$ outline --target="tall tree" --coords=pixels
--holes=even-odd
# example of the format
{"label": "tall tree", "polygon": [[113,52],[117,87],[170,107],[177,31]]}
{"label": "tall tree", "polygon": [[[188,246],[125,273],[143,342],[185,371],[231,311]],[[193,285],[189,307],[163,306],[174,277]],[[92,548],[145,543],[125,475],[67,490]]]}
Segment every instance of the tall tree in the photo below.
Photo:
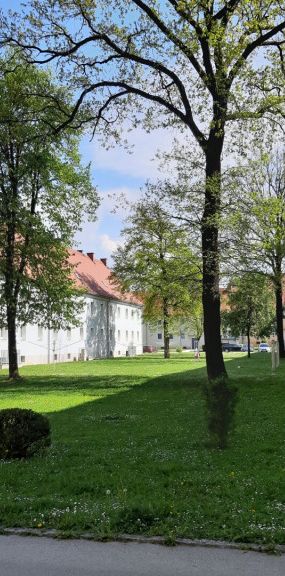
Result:
{"label": "tall tree", "polygon": [[142,200],[133,206],[132,212],[128,220],[129,225],[123,232],[124,243],[114,255],[113,277],[115,282],[119,281],[121,287],[127,290],[131,289],[141,294],[144,300],[144,317],[146,321],[153,323],[162,320],[163,324],[164,344],[164,358],[170,358],[169,344],[171,327],[174,321],[190,316],[201,296],[201,273],[198,257],[191,252],[187,235],[183,229],[175,226],[156,200]]}
{"label": "tall tree", "polygon": [[267,278],[259,274],[247,273],[233,280],[229,288],[227,300],[228,309],[223,314],[223,323],[224,327],[230,329],[232,336],[238,336],[242,335],[247,337],[248,358],[250,356],[250,337],[254,336],[259,337],[271,334],[274,323],[274,315],[273,292]]}
{"label": "tall tree", "polygon": [[238,205],[234,212],[233,220],[233,227],[231,232],[235,245],[234,249],[238,258],[238,264],[241,270],[246,270],[259,273],[268,277],[273,285],[275,295],[276,327],[279,346],[280,357],[285,358],[283,322],[283,291],[285,267],[285,173],[284,154],[276,153],[270,157],[262,155],[258,160],[252,161],[250,165],[237,170],[236,179],[236,185],[239,189],[238,195],[239,201]]}
{"label": "tall tree", "polygon": [[[221,205],[221,164],[227,125],[235,122],[231,135],[239,131],[238,121],[255,121],[266,115],[284,113],[284,48],[285,9],[280,0],[110,0],[102,0],[31,0],[30,28],[26,21],[19,34],[19,23],[14,20],[9,25],[3,17],[3,40],[24,47],[31,58],[39,62],[47,63],[57,59],[60,73],[79,93],[73,112],[63,125],[73,121],[80,107],[85,104],[95,129],[101,124],[105,135],[113,134],[117,138],[120,124],[125,117],[136,125],[144,118],[148,129],[153,126],[178,126],[193,136],[204,157],[205,171],[204,205],[201,229],[202,234],[204,327],[208,376],[213,379],[226,373],[222,352],[220,332],[219,263],[219,220]],[[141,104],[143,100],[147,105],[145,110]]]}
{"label": "tall tree", "polygon": [[[89,167],[81,167],[78,149],[78,139],[68,129],[57,136],[53,129],[68,110],[69,104],[64,92],[54,84],[49,74],[16,58],[14,70],[10,70],[11,54],[1,61],[0,100],[0,281],[1,324],[7,327],[8,337],[9,376],[16,379],[19,375],[17,354],[16,325],[37,322],[50,328],[69,326],[76,321],[79,304],[71,277],[67,248],[80,224],[83,211],[88,206],[93,215],[98,203],[97,194],[90,182]],[[40,98],[36,96],[39,92],[46,95]]]}

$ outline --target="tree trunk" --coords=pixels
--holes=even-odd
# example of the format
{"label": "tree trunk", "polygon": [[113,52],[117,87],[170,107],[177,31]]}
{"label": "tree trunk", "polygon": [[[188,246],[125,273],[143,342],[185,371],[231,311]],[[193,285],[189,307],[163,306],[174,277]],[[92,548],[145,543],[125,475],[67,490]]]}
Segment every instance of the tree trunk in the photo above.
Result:
{"label": "tree trunk", "polygon": [[223,138],[216,136],[209,137],[209,142],[206,153],[206,176],[205,203],[202,221],[202,244],[203,266],[203,296],[202,294],[204,317],[204,330],[207,372],[210,380],[227,375],[223,359],[220,327],[221,323],[220,310],[219,275],[219,254],[218,235],[221,195],[221,157],[223,142]]}
{"label": "tree trunk", "polygon": [[169,342],[170,344],[169,331],[169,317],[167,303],[164,303],[163,308],[164,315],[163,320],[164,340],[164,358],[169,360],[170,356],[170,349]]}
{"label": "tree trunk", "polygon": [[8,337],[8,350],[9,372],[9,379],[19,379],[19,375],[17,354],[16,331],[17,308],[18,294],[15,284],[16,284],[15,277],[15,229],[15,215],[13,207],[9,213],[10,222],[7,228],[7,234],[5,254],[5,262],[4,287],[6,310]]}
{"label": "tree trunk", "polygon": [[18,365],[17,349],[16,334],[16,305],[10,304],[7,308],[7,317],[8,339],[8,347],[9,369],[9,379],[16,379],[20,378],[19,374]]}
{"label": "tree trunk", "polygon": [[247,346],[248,348],[247,353],[249,359],[251,355],[250,350],[250,329],[248,326],[247,331]]}
{"label": "tree trunk", "polygon": [[275,295],[276,317],[276,329],[279,347],[279,353],[281,358],[285,357],[284,337],[283,326],[283,313],[282,290],[282,281],[280,275],[280,281],[275,282]]}
{"label": "tree trunk", "polygon": [[164,336],[164,357],[165,359],[169,359],[170,358],[170,354],[169,339],[170,341],[169,336]]}

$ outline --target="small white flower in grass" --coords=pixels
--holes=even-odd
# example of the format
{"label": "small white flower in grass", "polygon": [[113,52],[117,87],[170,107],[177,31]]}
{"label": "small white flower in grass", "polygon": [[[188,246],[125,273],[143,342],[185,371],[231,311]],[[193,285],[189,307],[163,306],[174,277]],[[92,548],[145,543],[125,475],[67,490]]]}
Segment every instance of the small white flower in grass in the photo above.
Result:
{"label": "small white flower in grass", "polygon": [[110,495],[111,493],[111,492],[108,488],[106,491],[106,495]]}

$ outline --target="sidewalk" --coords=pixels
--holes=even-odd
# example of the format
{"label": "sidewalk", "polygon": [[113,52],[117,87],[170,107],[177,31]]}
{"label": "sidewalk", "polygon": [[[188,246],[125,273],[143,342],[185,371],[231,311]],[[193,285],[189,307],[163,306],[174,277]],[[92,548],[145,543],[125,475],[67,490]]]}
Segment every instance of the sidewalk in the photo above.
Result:
{"label": "sidewalk", "polygon": [[44,537],[0,536],[0,576],[285,576],[285,555],[280,556],[268,555],[256,552],[231,549],[222,549],[197,546],[183,546],[169,547],[151,544],[127,543],[112,542],[104,543],[76,540],[56,540]]}

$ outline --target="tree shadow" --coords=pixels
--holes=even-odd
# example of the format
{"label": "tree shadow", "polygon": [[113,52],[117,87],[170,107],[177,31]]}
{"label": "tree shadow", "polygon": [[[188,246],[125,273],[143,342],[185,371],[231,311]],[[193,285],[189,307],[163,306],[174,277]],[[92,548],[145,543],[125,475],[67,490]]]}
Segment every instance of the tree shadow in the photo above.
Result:
{"label": "tree shadow", "polygon": [[[17,524],[22,517],[24,525],[29,520],[28,503],[33,518],[37,518],[38,511],[43,513],[48,525],[68,529],[78,528],[109,532],[110,522],[116,525],[117,515],[123,514],[126,509],[141,519],[144,510],[153,510],[154,518],[165,519],[171,527],[173,508],[186,515],[196,501],[197,525],[200,525],[200,503],[206,500],[209,513],[207,520],[212,521],[211,511],[214,506],[223,513],[221,492],[225,483],[227,497],[232,504],[230,471],[245,467],[246,478],[255,454],[249,450],[259,442],[259,451],[265,442],[259,438],[261,427],[268,428],[265,449],[272,430],[263,415],[258,427],[249,427],[251,406],[241,405],[239,428],[229,451],[209,451],[205,445],[207,430],[204,404],[201,392],[206,373],[204,363],[197,362],[194,368],[151,377],[142,372],[133,376],[123,374],[97,375],[96,362],[88,364],[88,369],[94,369],[94,375],[82,374],[72,377],[68,374],[35,375],[11,388],[11,384],[2,382],[1,391],[9,400],[22,396],[23,401],[33,396],[44,401],[46,396],[75,396],[76,404],[66,407],[59,405],[53,411],[50,405],[48,412],[52,430],[52,448],[44,455],[22,463],[9,463],[9,467],[0,465],[0,476],[12,500],[9,510]],[[235,366],[238,362],[246,368],[248,364],[246,357],[228,358],[227,365]],[[157,533],[164,533],[158,521]],[[133,359],[118,361],[132,364]],[[120,530],[131,528],[128,522]],[[257,475],[261,465],[257,462]],[[262,358],[261,363],[270,364]]]}

